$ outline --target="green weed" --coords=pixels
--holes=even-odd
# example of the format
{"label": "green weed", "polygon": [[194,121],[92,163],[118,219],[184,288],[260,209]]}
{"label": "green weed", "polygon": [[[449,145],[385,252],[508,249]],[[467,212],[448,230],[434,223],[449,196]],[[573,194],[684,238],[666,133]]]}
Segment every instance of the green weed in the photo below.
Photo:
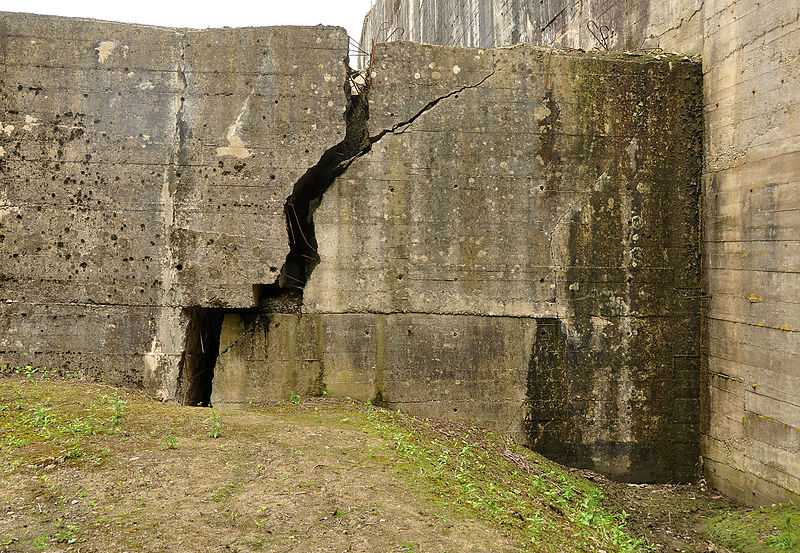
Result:
{"label": "green weed", "polygon": [[62,518],[57,520],[56,527],[62,530],[56,533],[53,539],[57,542],[65,543],[69,545],[73,544],[78,541],[76,533],[78,529],[78,527],[74,525],[65,524]]}
{"label": "green weed", "polygon": [[794,524],[792,522],[792,516],[790,515],[786,518],[784,526],[781,529],[780,533],[768,540],[769,545],[778,549],[792,550],[796,548],[800,547],[800,525]]}
{"label": "green weed", "polygon": [[204,422],[208,425],[209,429],[208,436],[212,438],[220,438],[222,425],[219,419],[218,415],[216,411],[212,409],[211,414]]}
{"label": "green weed", "polygon": [[50,417],[48,414],[51,409],[44,406],[40,403],[37,403],[33,410],[33,416],[29,420],[29,424],[34,427],[47,431],[47,427],[50,421]]}
{"label": "green weed", "polygon": [[175,449],[178,444],[178,439],[172,435],[172,427],[165,433],[164,440],[164,445],[161,449]]}
{"label": "green weed", "polygon": [[84,452],[80,448],[79,444],[76,443],[66,450],[65,454],[65,458],[69,459],[78,458],[84,456]]}
{"label": "green weed", "polygon": [[128,402],[120,397],[118,392],[116,392],[111,396],[104,395],[101,400],[102,403],[108,403],[112,404],[106,409],[111,411],[111,421],[110,419],[111,426],[108,432],[114,434],[119,432],[121,424],[121,419]]}
{"label": "green weed", "polygon": [[13,536],[8,536],[1,542],[0,543],[0,548],[2,548],[2,551],[9,551],[12,545],[20,540]]}
{"label": "green weed", "polygon": [[45,535],[35,539],[31,542],[36,551],[42,551],[46,549],[50,540],[50,537]]}

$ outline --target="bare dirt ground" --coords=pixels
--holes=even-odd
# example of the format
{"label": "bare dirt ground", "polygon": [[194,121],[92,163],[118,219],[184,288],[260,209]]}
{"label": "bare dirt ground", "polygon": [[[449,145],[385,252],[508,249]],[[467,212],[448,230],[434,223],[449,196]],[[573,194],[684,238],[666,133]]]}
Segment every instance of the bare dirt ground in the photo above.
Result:
{"label": "bare dirt ground", "polygon": [[[137,394],[100,385],[6,377],[0,379],[0,551],[158,552],[162,551],[377,552],[430,551],[593,551],[600,553],[639,551],[725,551],[709,530],[709,518],[742,509],[700,487],[638,486],[611,483],[594,474],[566,470],[488,433],[461,425],[436,424],[346,401],[305,400],[236,411],[218,411],[161,404]],[[734,549],[743,553],[778,550],[765,543],[780,530],[764,532],[763,549]]]}

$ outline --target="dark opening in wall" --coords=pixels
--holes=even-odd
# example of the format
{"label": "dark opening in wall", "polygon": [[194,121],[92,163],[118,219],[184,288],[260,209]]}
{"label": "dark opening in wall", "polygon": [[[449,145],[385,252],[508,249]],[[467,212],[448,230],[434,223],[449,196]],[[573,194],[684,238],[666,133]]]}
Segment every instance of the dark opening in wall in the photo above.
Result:
{"label": "dark opening in wall", "polygon": [[224,313],[222,309],[194,308],[188,310],[189,320],[183,354],[179,368],[179,387],[177,396],[182,404],[194,406],[201,405],[210,405],[214,369],[219,351],[220,338]]}
{"label": "dark opening in wall", "polygon": [[536,336],[531,349],[527,379],[527,394],[530,410],[524,424],[529,443],[535,450],[555,460],[575,464],[583,461],[582,468],[591,467],[586,460],[587,455],[582,446],[578,428],[572,422],[575,412],[583,403],[576,398],[588,396],[580,388],[581,381],[589,381],[590,374],[581,374],[581,365],[560,320],[555,318],[537,318]]}
{"label": "dark opening in wall", "polygon": [[337,177],[343,173],[355,157],[367,151],[371,143],[366,124],[368,118],[366,97],[351,94],[347,85],[344,89],[349,101],[346,113],[346,135],[342,141],[322,154],[318,162],[306,171],[296,183],[284,206],[290,250],[274,284],[253,284],[253,307],[241,309],[192,308],[188,310],[189,321],[182,360],[180,365],[178,398],[184,405],[210,405],[214,373],[218,355],[223,322],[225,314],[264,313],[299,313],[302,305],[303,288],[310,273],[319,262],[313,218],[313,213],[319,205],[323,195]]}
{"label": "dark opening in wall", "polygon": [[345,90],[348,100],[348,107],[344,115],[346,122],[346,134],[344,140],[323,153],[318,162],[306,171],[295,184],[284,206],[290,249],[280,273],[277,287],[299,291],[299,298],[309,276],[320,260],[313,218],[313,214],[319,205],[326,190],[331,186],[335,179],[345,171],[354,158],[368,150],[371,144],[367,126],[368,112],[368,104],[366,96],[350,95],[349,85]]}

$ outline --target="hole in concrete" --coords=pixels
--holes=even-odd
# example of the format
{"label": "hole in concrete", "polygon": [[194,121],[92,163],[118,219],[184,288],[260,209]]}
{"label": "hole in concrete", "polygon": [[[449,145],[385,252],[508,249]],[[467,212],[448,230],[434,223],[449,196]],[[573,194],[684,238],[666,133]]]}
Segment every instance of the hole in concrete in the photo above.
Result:
{"label": "hole in concrete", "polygon": [[193,308],[188,310],[189,321],[183,353],[179,368],[179,388],[177,396],[184,405],[210,405],[214,369],[219,351],[220,336],[222,327],[223,311],[219,309]]}

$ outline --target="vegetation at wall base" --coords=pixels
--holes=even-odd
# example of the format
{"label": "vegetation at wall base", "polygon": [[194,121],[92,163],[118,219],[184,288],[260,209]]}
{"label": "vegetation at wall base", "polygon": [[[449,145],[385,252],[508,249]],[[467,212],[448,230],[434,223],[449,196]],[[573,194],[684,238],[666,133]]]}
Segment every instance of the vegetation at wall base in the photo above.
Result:
{"label": "vegetation at wall base", "polygon": [[[649,530],[644,511],[684,513],[678,533],[691,533],[692,544],[713,544],[744,553],[796,551],[799,514],[793,506],[745,510],[711,494],[680,488],[617,485],[584,472],[568,470],[498,435],[469,425],[423,420],[355,401],[312,398],[238,410],[175,406],[154,401],[140,394],[95,383],[51,379],[44,371],[4,369],[0,378],[0,470],[5,484],[0,491],[0,551],[161,551],[169,549],[256,551],[290,550],[435,551],[637,552],[665,551],[663,535]],[[634,502],[631,490],[643,498]]]}

